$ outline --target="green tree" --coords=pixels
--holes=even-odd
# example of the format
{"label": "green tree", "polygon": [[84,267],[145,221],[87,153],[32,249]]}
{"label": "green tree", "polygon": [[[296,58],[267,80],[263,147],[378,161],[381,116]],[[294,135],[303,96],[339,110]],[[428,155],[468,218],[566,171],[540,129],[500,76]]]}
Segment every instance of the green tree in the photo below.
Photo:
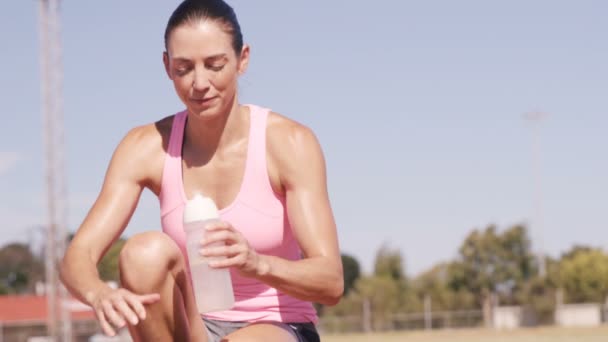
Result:
{"label": "green tree", "polygon": [[382,245],[377,252],[374,264],[374,273],[375,277],[389,279],[394,283],[397,289],[397,294],[393,299],[400,308],[399,311],[402,312],[411,311],[415,309],[419,303],[416,294],[413,290],[411,282],[406,273],[404,259],[400,250],[395,248],[390,248],[386,245]]}
{"label": "green tree", "polygon": [[392,249],[385,245],[381,246],[376,255],[374,270],[374,275],[381,277],[388,277],[396,281],[401,281],[406,279],[403,262],[403,259],[401,253],[398,249]]}
{"label": "green tree", "polygon": [[468,235],[459,250],[459,257],[449,268],[450,287],[456,291],[466,290],[471,293],[478,294],[478,304],[482,303],[483,297],[490,293],[499,293],[501,302],[511,304],[517,300],[514,294],[535,274],[534,259],[526,228],[518,225],[505,230],[502,234],[498,233],[495,226],[490,226],[482,231],[475,230]]}
{"label": "green tree", "polygon": [[390,314],[403,310],[400,301],[401,294],[400,284],[392,278],[384,276],[361,277],[357,282],[356,287],[359,297],[359,301],[363,306],[363,300],[369,303],[372,320],[372,325],[374,330],[384,330],[391,327],[392,323],[389,318]]}
{"label": "green tree", "polygon": [[331,325],[323,327],[333,332],[348,331],[354,331],[362,329],[364,314],[364,306],[367,304],[371,314],[373,329],[383,329],[389,326],[391,323],[389,315],[400,309],[399,300],[399,288],[398,283],[389,277],[369,276],[363,276],[358,278],[353,289],[335,306],[323,308],[323,316],[327,318],[332,317],[343,317],[337,320],[326,319]]}
{"label": "green tree", "polygon": [[28,245],[20,243],[13,243],[3,247],[0,251],[0,292],[8,293],[25,293],[33,291],[36,282],[44,280],[44,263],[33,254]]}
{"label": "green tree", "polygon": [[[374,329],[384,329],[392,324],[390,315],[397,312],[404,312],[415,307],[416,303],[415,293],[410,290],[403,266],[403,259],[399,250],[381,246],[377,252],[374,264],[374,273],[370,276],[357,276],[356,280],[345,296],[337,306],[324,308],[324,316],[358,316],[359,320],[355,319],[354,323],[361,328],[361,320],[364,306],[368,304],[373,320]],[[354,268],[355,263],[343,257],[343,262],[345,266],[345,283],[348,265],[353,264],[353,269],[358,271],[353,274],[359,274],[358,265]],[[339,327],[333,327],[334,330],[340,330]],[[350,319],[349,324],[354,322]],[[356,278],[348,276],[349,279]]]}
{"label": "green tree", "polygon": [[567,302],[575,303],[592,302],[603,302],[608,295],[608,255],[599,249],[574,247],[572,251],[566,253],[560,262],[559,269],[559,285],[564,288]]}
{"label": "green tree", "polygon": [[[107,250],[98,264],[97,267],[100,279],[107,281],[113,281],[118,282],[120,281],[119,264],[119,260],[120,252],[127,240],[121,237],[112,244]],[[67,237],[67,243],[71,242],[75,235],[75,233],[70,233]]]}
{"label": "green tree", "polygon": [[537,324],[550,324],[554,323],[556,288],[549,277],[545,277],[535,276],[526,282],[517,294],[519,302],[532,310]]}
{"label": "green tree", "polygon": [[[355,257],[345,253],[342,253],[341,257],[343,268],[344,290],[343,296],[339,304],[333,309],[328,310],[330,315],[341,315],[343,311],[352,313],[351,309],[342,310],[343,308],[350,307],[352,300],[347,299],[349,294],[354,287],[356,282],[361,276],[360,264]],[[324,316],[329,308],[319,303],[313,303],[314,306],[319,316]]]}
{"label": "green tree", "polygon": [[120,278],[119,267],[119,256],[122,249],[126,241],[125,239],[120,238],[112,244],[100,261],[98,265],[98,270],[100,278],[105,281],[114,281],[119,282]]}
{"label": "green tree", "polygon": [[423,311],[421,304],[426,295],[431,296],[433,310],[458,310],[471,309],[475,307],[475,296],[466,289],[455,290],[451,288],[449,283],[450,271],[452,267],[452,263],[441,263],[434,266],[430,269],[420,274],[414,281],[417,296],[420,304],[416,311]]}
{"label": "green tree", "polygon": [[580,254],[584,254],[587,253],[592,252],[597,249],[595,249],[589,246],[580,245],[576,245],[571,248],[571,249],[564,253],[562,255],[560,260],[569,260],[573,259]]}
{"label": "green tree", "polygon": [[356,281],[361,275],[360,265],[356,258],[350,255],[346,254],[342,254],[341,257],[343,267],[344,285],[344,296],[346,296],[354,286]]}

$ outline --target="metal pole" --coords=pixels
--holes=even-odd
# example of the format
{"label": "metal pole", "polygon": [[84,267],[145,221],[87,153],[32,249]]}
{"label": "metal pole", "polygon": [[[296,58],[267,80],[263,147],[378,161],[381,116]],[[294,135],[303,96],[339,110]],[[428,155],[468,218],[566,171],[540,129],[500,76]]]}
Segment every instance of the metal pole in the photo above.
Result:
{"label": "metal pole", "polygon": [[41,56],[41,75],[42,107],[44,127],[44,150],[46,158],[45,179],[47,195],[47,221],[45,253],[47,309],[47,334],[55,341],[71,341],[71,324],[68,309],[64,304],[68,293],[60,283],[57,270],[57,266],[64,252],[67,220],[65,200],[66,193],[64,177],[63,130],[63,98],[62,89],[63,75],[60,26],[60,0],[40,0],[39,13],[39,23]]}
{"label": "metal pole", "polygon": [[47,0],[41,0],[39,4],[39,22],[41,58],[42,113],[43,111],[45,162],[45,178],[47,201],[47,225],[46,229],[45,260],[45,293],[47,297],[47,335],[54,339],[57,337],[56,326],[56,299],[53,280],[54,276],[55,244],[54,246],[55,226],[55,210],[53,206],[54,189],[53,188],[53,164],[54,158],[52,120],[52,103],[51,89],[50,60],[51,60],[50,51],[49,9]]}
{"label": "metal pole", "polygon": [[363,322],[363,329],[365,333],[369,333],[372,331],[371,316],[370,303],[369,298],[365,297],[363,300],[363,316],[362,314]]}
{"label": "metal pole", "polygon": [[425,326],[425,330],[431,330],[432,328],[432,321],[431,302],[431,298],[427,293],[424,298],[424,314]]}
{"label": "metal pole", "polygon": [[542,179],[541,162],[541,149],[540,126],[541,122],[546,115],[541,112],[532,112],[525,115],[525,119],[531,122],[533,130],[533,143],[532,147],[533,161],[534,197],[534,217],[532,230],[535,234],[537,247],[537,255],[539,270],[539,275],[544,278],[546,275],[546,264],[544,248],[543,205]]}

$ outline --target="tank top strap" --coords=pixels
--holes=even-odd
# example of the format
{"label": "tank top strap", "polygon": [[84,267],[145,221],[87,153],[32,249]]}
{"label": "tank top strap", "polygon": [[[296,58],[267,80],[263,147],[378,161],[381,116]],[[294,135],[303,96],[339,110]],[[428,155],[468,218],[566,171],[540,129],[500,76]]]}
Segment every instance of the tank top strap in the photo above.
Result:
{"label": "tank top strap", "polygon": [[161,183],[161,191],[159,196],[161,209],[161,216],[172,210],[183,202],[181,194],[182,173],[181,170],[182,159],[181,154],[183,142],[184,132],[187,116],[187,112],[183,111],[174,115],[174,117],[170,134],[168,148],[165,158]]}
{"label": "tank top strap", "polygon": [[169,155],[173,158],[178,158],[181,162],[181,156],[185,127],[187,116],[187,112],[183,111],[175,114],[172,126],[169,143],[168,150]]}
{"label": "tank top strap", "polygon": [[261,200],[268,193],[272,194],[272,189],[268,177],[266,151],[266,131],[267,121],[270,109],[252,105],[247,105],[250,109],[250,126],[247,159],[244,178],[241,190],[241,193],[248,202]]}

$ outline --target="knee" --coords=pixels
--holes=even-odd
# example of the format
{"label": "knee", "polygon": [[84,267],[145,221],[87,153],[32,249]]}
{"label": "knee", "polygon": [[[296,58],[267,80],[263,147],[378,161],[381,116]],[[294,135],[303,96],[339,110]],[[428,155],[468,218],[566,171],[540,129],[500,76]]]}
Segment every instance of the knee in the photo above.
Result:
{"label": "knee", "polygon": [[163,280],[173,268],[182,264],[182,258],[181,253],[175,242],[166,235],[160,232],[146,232],[135,235],[127,240],[120,253],[119,260],[119,265],[122,285],[133,290],[149,290]]}

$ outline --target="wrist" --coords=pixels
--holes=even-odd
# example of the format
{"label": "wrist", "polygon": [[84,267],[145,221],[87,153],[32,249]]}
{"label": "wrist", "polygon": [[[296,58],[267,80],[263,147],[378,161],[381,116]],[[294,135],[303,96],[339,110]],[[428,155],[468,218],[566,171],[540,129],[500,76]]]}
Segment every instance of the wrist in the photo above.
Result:
{"label": "wrist", "polygon": [[271,273],[271,269],[269,261],[267,257],[263,255],[258,255],[258,260],[256,268],[256,277],[261,278],[267,276]]}
{"label": "wrist", "polygon": [[104,292],[111,288],[104,283],[101,283],[87,291],[84,296],[85,302],[87,304],[90,306],[94,306],[94,305],[98,299],[102,294]]}

